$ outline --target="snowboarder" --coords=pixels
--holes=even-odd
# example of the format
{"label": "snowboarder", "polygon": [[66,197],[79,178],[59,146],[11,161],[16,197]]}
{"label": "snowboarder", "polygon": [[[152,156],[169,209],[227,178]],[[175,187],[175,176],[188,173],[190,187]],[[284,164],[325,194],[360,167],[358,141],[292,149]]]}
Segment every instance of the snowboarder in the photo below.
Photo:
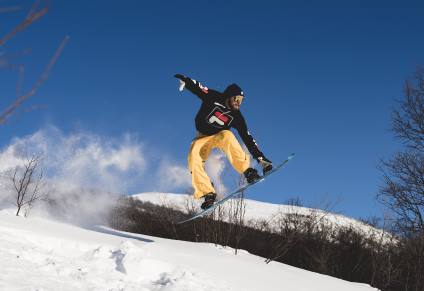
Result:
{"label": "snowboarder", "polygon": [[213,205],[217,197],[214,187],[206,173],[204,168],[204,164],[213,148],[218,148],[224,151],[230,163],[237,172],[243,173],[248,183],[251,183],[260,179],[258,171],[250,166],[250,156],[244,151],[234,135],[229,129],[233,127],[237,130],[241,138],[249,151],[262,167],[264,173],[272,169],[272,162],[266,158],[263,153],[259,150],[258,145],[248,131],[246,123],[244,118],[240,111],[240,107],[244,98],[244,94],[241,88],[236,84],[232,84],[227,87],[223,93],[207,88],[197,81],[180,74],[176,74],[175,77],[180,80],[180,91],[186,88],[202,100],[202,104],[195,118],[195,123],[197,131],[197,135],[191,145],[188,157],[188,165],[191,175],[195,199],[204,199],[201,208],[206,209]]}

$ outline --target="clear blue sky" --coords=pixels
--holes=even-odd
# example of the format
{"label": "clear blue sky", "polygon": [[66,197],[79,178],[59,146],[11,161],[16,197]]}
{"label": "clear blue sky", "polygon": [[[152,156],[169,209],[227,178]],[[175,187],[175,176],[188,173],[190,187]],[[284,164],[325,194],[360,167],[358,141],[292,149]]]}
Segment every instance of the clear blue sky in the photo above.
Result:
{"label": "clear blue sky", "polygon": [[[194,135],[194,117],[200,104],[198,99],[188,93],[179,93],[173,74],[182,73],[201,81],[211,88],[222,90],[230,83],[236,82],[243,88],[247,97],[241,109],[247,120],[249,129],[266,155],[277,163],[293,151],[298,155],[286,169],[250,191],[249,198],[278,203],[296,195],[308,205],[317,204],[326,197],[341,200],[336,209],[352,217],[382,216],[382,211],[375,201],[375,195],[381,182],[381,175],[376,168],[380,158],[388,158],[400,146],[390,132],[390,113],[402,97],[404,81],[412,75],[418,65],[424,65],[424,1],[221,1],[203,0],[198,1],[51,1],[49,14],[1,49],[0,53],[14,52],[30,47],[33,54],[17,59],[27,65],[26,87],[36,78],[61,40],[69,34],[70,40],[47,82],[24,106],[43,104],[46,108],[20,115],[0,130],[0,147],[4,146],[15,136],[30,134],[51,123],[66,133],[81,129],[103,135],[120,137],[125,132],[136,133],[148,145],[184,164],[191,139]],[[12,101],[16,75],[7,70],[0,69],[1,109]],[[16,24],[18,16],[24,16],[33,1],[17,1],[24,9],[17,13],[0,14],[2,34]],[[3,1],[1,5],[14,5],[15,1]]]}

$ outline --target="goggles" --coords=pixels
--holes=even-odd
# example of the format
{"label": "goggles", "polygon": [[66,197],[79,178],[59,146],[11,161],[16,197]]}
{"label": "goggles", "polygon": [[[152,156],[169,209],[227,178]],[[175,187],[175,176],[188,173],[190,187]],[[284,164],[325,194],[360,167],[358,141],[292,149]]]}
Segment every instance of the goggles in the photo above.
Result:
{"label": "goggles", "polygon": [[245,97],[241,95],[238,95],[233,97],[234,98],[234,102],[235,101],[239,104],[241,104],[244,98]]}

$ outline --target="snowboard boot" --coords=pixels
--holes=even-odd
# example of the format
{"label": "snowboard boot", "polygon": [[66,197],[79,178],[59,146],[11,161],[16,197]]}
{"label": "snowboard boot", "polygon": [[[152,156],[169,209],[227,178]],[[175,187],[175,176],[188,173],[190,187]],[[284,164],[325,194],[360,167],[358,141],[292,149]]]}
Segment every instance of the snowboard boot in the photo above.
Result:
{"label": "snowboard boot", "polygon": [[250,184],[259,180],[261,177],[258,173],[256,169],[252,168],[248,168],[244,173],[244,175],[248,183],[249,184]]}
{"label": "snowboard boot", "polygon": [[201,205],[201,209],[205,210],[213,205],[216,199],[216,193],[211,192],[201,197],[205,198],[204,199],[204,201]]}

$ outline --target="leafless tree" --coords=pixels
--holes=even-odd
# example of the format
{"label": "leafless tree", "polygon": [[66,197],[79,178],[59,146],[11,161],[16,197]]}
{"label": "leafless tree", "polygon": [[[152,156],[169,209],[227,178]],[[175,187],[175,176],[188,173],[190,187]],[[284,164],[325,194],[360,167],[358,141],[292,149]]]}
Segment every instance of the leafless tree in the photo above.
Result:
{"label": "leafless tree", "polygon": [[[10,99],[13,101],[1,112],[0,110],[0,125],[4,125],[8,120],[24,102],[35,94],[39,88],[48,78],[49,74],[64,48],[70,37],[66,36],[61,43],[55,52],[42,73],[37,80],[27,92],[22,92],[22,88],[25,71],[25,64],[15,64],[11,63],[11,59],[15,58],[19,53],[12,55],[0,55],[0,68],[9,69],[18,71],[18,79],[16,83],[16,96]],[[38,20],[44,16],[45,16],[48,11],[47,1],[36,0],[33,4],[25,18],[9,31],[2,36],[0,34],[0,48],[2,47],[21,32]],[[7,13],[11,13],[22,10],[20,6],[13,6],[11,7],[0,7],[0,14]],[[23,53],[28,53],[28,50]]]}
{"label": "leafless tree", "polygon": [[[244,198],[244,190],[238,196],[230,200],[228,204],[228,221],[230,225],[230,231],[228,231],[228,242],[233,237],[234,243],[235,254],[237,254],[240,242],[243,237],[245,233],[245,222],[246,202]],[[240,174],[237,187],[240,187],[244,185],[245,179],[243,175]]]}
{"label": "leafless tree", "polygon": [[[325,219],[334,207],[334,204],[329,203],[319,211],[312,211],[308,214],[303,214],[294,208],[292,212],[287,214],[280,210],[280,211],[276,217],[275,225],[274,226],[275,230],[280,236],[273,247],[272,254],[265,261],[267,264],[271,262],[279,259],[282,257],[302,239],[304,235],[309,235],[324,225]],[[321,261],[326,257],[322,257],[316,260]],[[279,238],[284,238],[283,241]]]}
{"label": "leafless tree", "polygon": [[25,216],[28,216],[29,211],[37,200],[45,196],[43,181],[43,172],[40,164],[42,159],[41,155],[33,155],[25,160],[22,166],[16,166],[14,170],[11,172],[10,177],[12,184],[15,200],[14,204],[17,206],[16,216],[19,216],[22,207],[27,206]]}
{"label": "leafless tree", "polygon": [[383,184],[378,193],[378,199],[396,214],[397,230],[405,234],[410,234],[424,231],[424,69],[418,69],[413,79],[406,82],[405,87],[405,97],[400,103],[400,108],[393,112],[392,123],[392,130],[396,137],[400,139],[405,145],[406,149],[401,152],[397,152],[392,159],[381,162],[380,169],[383,175]]}

